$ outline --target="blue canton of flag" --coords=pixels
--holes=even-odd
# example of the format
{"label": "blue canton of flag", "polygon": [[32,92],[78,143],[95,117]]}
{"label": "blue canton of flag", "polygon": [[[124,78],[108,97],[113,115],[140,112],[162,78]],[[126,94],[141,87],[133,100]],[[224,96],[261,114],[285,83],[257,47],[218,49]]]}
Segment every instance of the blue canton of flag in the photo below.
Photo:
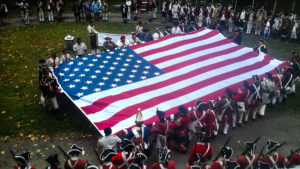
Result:
{"label": "blue canton of flag", "polygon": [[106,90],[128,84],[147,79],[163,74],[164,72],[159,69],[141,57],[129,48],[121,49],[95,55],[90,55],[82,57],[77,58],[68,62],[62,64],[54,70],[54,73],[57,78],[59,83],[64,91],[74,100],[76,100],[87,95],[97,92],[105,91]]}

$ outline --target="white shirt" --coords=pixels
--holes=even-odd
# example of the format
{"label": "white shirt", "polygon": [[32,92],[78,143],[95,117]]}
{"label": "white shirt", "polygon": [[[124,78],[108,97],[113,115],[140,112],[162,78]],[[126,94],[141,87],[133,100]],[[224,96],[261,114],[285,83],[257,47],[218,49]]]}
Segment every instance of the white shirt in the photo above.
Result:
{"label": "white shirt", "polygon": [[63,63],[68,61],[72,59],[71,55],[67,53],[68,54],[62,54],[62,56],[60,58],[60,63]]}
{"label": "white shirt", "polygon": [[100,147],[102,147],[104,149],[113,149],[117,151],[117,143],[121,143],[122,141],[118,136],[112,135],[108,135],[110,136],[106,136],[99,139],[98,142],[97,146]]}
{"label": "white shirt", "polygon": [[48,59],[47,62],[48,65],[54,68],[58,67],[60,63],[60,60],[57,56],[55,59],[55,63],[54,60],[52,57]]}
{"label": "white shirt", "polygon": [[292,32],[296,32],[296,31],[298,27],[298,23],[295,23],[292,29]]}
{"label": "white shirt", "polygon": [[89,34],[96,34],[98,32],[96,31],[94,26],[88,25],[87,29]]}
{"label": "white shirt", "polygon": [[171,31],[173,35],[174,34],[181,34],[182,32],[180,28],[181,27],[173,27]]}
{"label": "white shirt", "polygon": [[134,41],[134,39],[130,39],[129,42],[129,46],[136,45],[140,43],[144,43],[145,42],[141,41],[137,36]]}
{"label": "white shirt", "polygon": [[136,25],[136,34],[140,34],[144,32],[142,31],[143,27],[138,25],[137,27]]}
{"label": "white shirt", "polygon": [[159,32],[155,32],[153,35],[153,39],[156,40],[162,38],[164,35],[162,32],[158,33]]}
{"label": "white shirt", "polygon": [[125,39],[124,43],[122,42],[120,41],[122,40],[118,40],[116,43],[116,44],[118,48],[118,49],[128,47],[129,45],[129,40]]}
{"label": "white shirt", "polygon": [[73,51],[76,52],[76,55],[84,55],[85,54],[85,50],[87,50],[87,47],[86,46],[82,41],[80,45],[77,43],[76,42],[73,46]]}
{"label": "white shirt", "polygon": [[245,18],[246,12],[244,11],[242,11],[240,17],[241,20],[244,20]]}

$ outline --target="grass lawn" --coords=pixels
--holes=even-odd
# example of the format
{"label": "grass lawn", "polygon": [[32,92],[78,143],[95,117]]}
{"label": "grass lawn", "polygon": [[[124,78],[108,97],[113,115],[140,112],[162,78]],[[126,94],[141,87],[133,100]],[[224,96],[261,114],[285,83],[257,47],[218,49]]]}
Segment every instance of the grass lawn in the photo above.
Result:
{"label": "grass lawn", "polygon": [[[48,58],[52,52],[57,52],[59,55],[61,51],[65,46],[64,37],[69,34],[77,37],[81,37],[84,42],[89,46],[89,38],[86,28],[88,23],[55,23],[51,24],[43,24],[23,27],[3,29],[0,33],[0,85],[0,132],[0,136],[20,136],[32,134],[54,134],[58,133],[62,134],[71,132],[75,124],[69,120],[62,122],[56,120],[51,114],[47,113],[39,103],[40,93],[38,89],[38,62],[40,58]],[[270,55],[277,58],[284,60],[288,59],[292,50],[299,50],[300,46],[286,42],[280,42],[277,40],[270,40],[268,43]],[[136,28],[134,24],[110,23],[96,23],[95,26],[98,31],[114,33],[129,33]],[[278,106],[275,111],[293,113],[300,109],[299,102],[300,97],[298,95],[291,99],[284,105]],[[255,47],[260,37],[249,36],[244,36],[243,46]],[[149,28],[152,32],[157,25],[148,24],[145,27]]]}

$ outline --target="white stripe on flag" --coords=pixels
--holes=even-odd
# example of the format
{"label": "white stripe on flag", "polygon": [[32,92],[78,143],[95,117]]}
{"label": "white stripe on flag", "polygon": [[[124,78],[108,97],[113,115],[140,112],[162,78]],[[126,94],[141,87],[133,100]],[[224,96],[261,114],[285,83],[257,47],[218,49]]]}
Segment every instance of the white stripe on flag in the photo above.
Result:
{"label": "white stripe on flag", "polygon": [[[260,75],[264,74],[264,73],[272,70],[280,64],[283,63],[277,60],[272,60],[271,63],[259,69],[253,70],[246,73],[235,76],[222,81],[219,81],[211,85],[203,87],[196,91],[194,91],[186,95],[178,97],[178,98],[164,102],[161,103],[157,105],[153,105],[153,107],[143,110],[143,117],[144,121],[156,115],[156,110],[158,106],[162,111],[166,111],[172,108],[197,99],[218,90],[225,88],[229,86],[247,79],[253,75],[256,74]],[[113,133],[115,133],[122,130],[122,129],[130,127],[134,125],[134,120],[135,122],[136,115],[134,115],[122,121],[113,126],[112,125],[112,129]],[[89,119],[92,120],[90,116],[89,115]]]}

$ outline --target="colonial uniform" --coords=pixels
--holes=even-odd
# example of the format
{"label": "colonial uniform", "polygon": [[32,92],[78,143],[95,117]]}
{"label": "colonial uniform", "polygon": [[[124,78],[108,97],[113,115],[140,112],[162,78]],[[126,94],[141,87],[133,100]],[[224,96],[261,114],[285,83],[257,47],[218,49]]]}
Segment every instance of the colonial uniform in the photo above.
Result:
{"label": "colonial uniform", "polygon": [[153,35],[153,39],[156,40],[160,39],[160,38],[164,37],[164,35],[160,30],[160,28],[156,28],[156,31]]}
{"label": "colonial uniform", "polygon": [[125,48],[129,46],[129,39],[128,41],[124,35],[122,35],[120,39],[120,40],[117,41],[116,44],[118,48],[118,49]]}
{"label": "colonial uniform", "polygon": [[148,169],[148,166],[145,164],[144,164],[147,159],[147,156],[144,154],[140,152],[137,152],[135,156],[134,162],[131,164],[129,168],[132,169]]}
{"label": "colonial uniform", "polygon": [[151,132],[150,128],[142,124],[143,123],[142,114],[140,110],[138,110],[138,112],[136,116],[136,122],[138,125],[130,130],[128,132],[125,136],[125,138],[130,139],[133,143],[135,145],[136,149],[142,152],[147,154],[148,156],[150,146],[149,141],[148,139],[151,134]]}
{"label": "colonial uniform", "polygon": [[266,78],[263,78],[263,79],[260,84],[261,84],[261,93],[262,101],[260,107],[259,114],[262,116],[264,116],[266,107],[266,104],[270,103],[270,98],[274,96],[275,94],[276,88],[275,83],[273,79],[273,77],[271,73],[267,72],[266,74]]}
{"label": "colonial uniform", "polygon": [[111,41],[111,37],[105,37],[106,42],[103,43],[103,47],[105,51],[111,51],[116,49],[117,47],[115,43]]}
{"label": "colonial uniform", "polygon": [[273,77],[276,87],[275,97],[272,98],[272,104],[274,105],[276,102],[281,103],[282,101],[282,96],[283,82],[283,78],[282,69],[278,67],[276,67],[275,70],[276,70],[276,74],[273,75]]}
{"label": "colonial uniform", "polygon": [[163,148],[168,146],[168,138],[167,138],[171,131],[171,123],[163,117],[165,117],[165,112],[157,110],[157,116],[158,116],[160,120],[158,122],[154,122],[152,125],[151,132],[157,134],[156,141],[156,148],[158,149]]}
{"label": "colonial uniform", "polygon": [[190,154],[188,160],[189,164],[193,164],[195,161],[195,154],[197,154],[201,155],[204,159],[208,161],[209,160],[212,158],[212,145],[210,143],[206,143],[198,142],[190,149]]}
{"label": "colonial uniform", "polygon": [[258,160],[258,155],[253,153],[255,153],[256,144],[255,143],[251,143],[247,142],[245,144],[247,150],[248,150],[245,155],[242,155],[237,158],[237,163],[239,164],[240,168],[241,169],[253,169],[255,168],[255,164],[257,164]]}
{"label": "colonial uniform", "polygon": [[97,32],[94,26],[95,25],[90,25],[92,24],[88,25],[87,29],[89,34],[90,40],[91,49],[93,50],[97,50]]}
{"label": "colonial uniform", "polygon": [[268,140],[267,143],[267,155],[264,156],[259,160],[263,163],[268,164],[270,168],[285,168],[285,162],[287,161],[283,154],[275,152],[276,153],[271,153],[275,151],[281,146],[280,143],[275,142],[271,140]]}
{"label": "colonial uniform", "polygon": [[248,88],[251,94],[250,95],[247,100],[247,104],[250,108],[247,113],[248,114],[250,114],[252,110],[252,119],[256,119],[256,113],[260,110],[258,110],[260,102],[261,102],[261,97],[260,93],[261,87],[259,83],[259,76],[255,75],[254,77],[253,75],[254,80],[254,84],[250,85]]}
{"label": "colonial uniform", "polygon": [[36,169],[35,167],[31,166],[29,162],[31,155],[31,153],[30,152],[27,152],[19,154],[14,157],[17,162],[18,162],[18,166],[13,169]]}
{"label": "colonial uniform", "polygon": [[175,161],[171,160],[170,159],[170,153],[171,153],[169,149],[166,147],[164,148],[159,150],[158,157],[158,162],[157,162],[152,165],[152,169],[175,169]]}
{"label": "colonial uniform", "polygon": [[73,59],[70,54],[66,53],[63,53],[60,58],[60,63],[63,63]]}
{"label": "colonial uniform", "polygon": [[197,24],[198,22],[198,27],[200,27],[200,29],[203,25],[204,16],[204,12],[202,7],[200,7],[200,10],[198,16],[198,20]]}
{"label": "colonial uniform", "polygon": [[194,110],[188,113],[189,129],[191,132],[196,133],[197,133],[199,129],[203,127],[205,125],[206,109],[206,103],[202,101],[197,101],[195,107],[194,105]]}
{"label": "colonial uniform", "polygon": [[241,124],[243,120],[243,119],[245,115],[245,121],[249,120],[248,119],[248,115],[245,114],[246,109],[245,107],[245,103],[246,99],[250,96],[250,91],[248,89],[244,88],[243,89],[239,89],[237,92],[232,98],[237,101],[237,107],[239,119],[238,120],[238,124]]}
{"label": "colonial uniform", "polygon": [[47,169],[61,169],[59,168],[58,167],[59,163],[58,156],[57,154],[52,154],[45,159],[49,164],[50,165],[45,168]]}
{"label": "colonial uniform", "polygon": [[117,154],[115,150],[113,149],[105,149],[100,156],[100,160],[102,161],[102,165],[99,166],[99,169],[117,169],[117,167],[111,162],[111,158]]}
{"label": "colonial uniform", "polygon": [[71,154],[72,157],[69,159],[65,161],[64,166],[65,169],[85,169],[85,168],[87,164],[86,160],[81,159],[77,156],[80,154],[82,154],[83,150],[83,149],[78,147],[77,145],[73,144],[70,149],[70,150],[66,153]]}
{"label": "colonial uniform", "polygon": [[293,152],[288,160],[287,165],[288,163],[287,168],[292,167],[300,166],[300,156],[299,152],[295,151],[297,152]]}
{"label": "colonial uniform", "polygon": [[251,32],[254,20],[255,17],[253,12],[251,12],[248,17],[247,23],[247,27],[246,34],[250,34]]}
{"label": "colonial uniform", "polygon": [[118,153],[114,156],[111,158],[111,162],[116,165],[118,169],[128,169],[131,163],[133,163],[134,157],[135,159],[135,154],[132,150],[134,149],[134,145],[133,144],[130,140],[126,139],[124,139],[122,143],[121,147],[123,150],[123,151]]}
{"label": "colonial uniform", "polygon": [[129,46],[136,45],[141,43],[145,43],[142,41],[137,37],[135,32],[132,32],[132,37],[129,41]]}
{"label": "colonial uniform", "polygon": [[47,61],[49,66],[51,66],[53,68],[57,68],[59,66],[60,62],[60,58],[59,58],[55,56],[51,56]]}

